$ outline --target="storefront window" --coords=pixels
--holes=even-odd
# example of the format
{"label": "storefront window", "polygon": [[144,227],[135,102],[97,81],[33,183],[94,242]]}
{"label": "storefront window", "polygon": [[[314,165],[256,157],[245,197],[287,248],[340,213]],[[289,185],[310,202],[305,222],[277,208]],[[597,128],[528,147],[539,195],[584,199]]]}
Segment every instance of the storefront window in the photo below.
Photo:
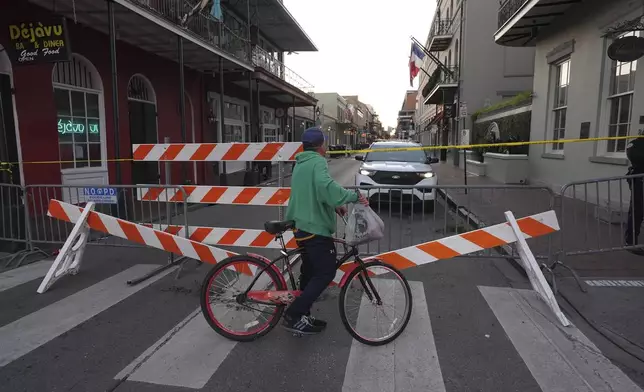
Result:
{"label": "storefront window", "polygon": [[243,127],[240,125],[235,125],[225,124],[224,129],[224,143],[240,142],[244,141],[243,140]]}
{"label": "storefront window", "polygon": [[59,146],[61,165],[63,169],[91,167],[101,167],[101,154],[99,97],[98,93],[88,92],[55,87],[54,92],[57,115],[57,125]]}
{"label": "storefront window", "polygon": [[227,102],[226,101],[224,108],[224,118],[229,119],[241,120],[243,119],[243,115],[242,106],[238,104]]}

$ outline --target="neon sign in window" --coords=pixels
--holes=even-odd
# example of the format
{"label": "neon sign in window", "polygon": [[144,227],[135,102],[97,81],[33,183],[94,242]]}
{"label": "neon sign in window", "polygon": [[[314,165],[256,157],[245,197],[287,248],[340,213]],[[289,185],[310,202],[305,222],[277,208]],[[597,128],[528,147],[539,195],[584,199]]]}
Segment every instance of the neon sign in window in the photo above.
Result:
{"label": "neon sign in window", "polygon": [[[63,135],[66,134],[84,134],[86,130],[86,126],[84,122],[82,123],[71,121],[73,120],[64,121],[60,118],[58,121],[58,133]],[[98,124],[89,124],[89,134],[98,134],[99,132]]]}

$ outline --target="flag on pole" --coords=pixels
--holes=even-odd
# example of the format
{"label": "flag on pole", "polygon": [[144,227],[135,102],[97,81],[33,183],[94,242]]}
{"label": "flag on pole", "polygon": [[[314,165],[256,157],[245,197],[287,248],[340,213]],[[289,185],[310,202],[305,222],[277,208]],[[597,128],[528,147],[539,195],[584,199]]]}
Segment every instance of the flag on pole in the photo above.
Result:
{"label": "flag on pole", "polygon": [[410,78],[410,85],[413,86],[413,81],[420,71],[421,66],[423,61],[425,57],[425,54],[421,48],[414,42],[412,42],[410,58],[409,62]]}

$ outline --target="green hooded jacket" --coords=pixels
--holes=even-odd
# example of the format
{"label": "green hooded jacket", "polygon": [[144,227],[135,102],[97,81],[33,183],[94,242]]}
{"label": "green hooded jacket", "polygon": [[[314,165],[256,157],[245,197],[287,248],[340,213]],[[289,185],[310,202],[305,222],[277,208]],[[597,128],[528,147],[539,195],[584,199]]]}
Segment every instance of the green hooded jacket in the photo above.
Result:
{"label": "green hooded jacket", "polygon": [[296,164],[293,171],[291,181],[291,192],[286,213],[286,219],[295,221],[295,227],[299,230],[326,237],[332,237],[336,229],[336,217],[335,208],[358,200],[358,194],[354,191],[346,190],[330,177],[326,158],[313,151],[306,151],[296,155]]}

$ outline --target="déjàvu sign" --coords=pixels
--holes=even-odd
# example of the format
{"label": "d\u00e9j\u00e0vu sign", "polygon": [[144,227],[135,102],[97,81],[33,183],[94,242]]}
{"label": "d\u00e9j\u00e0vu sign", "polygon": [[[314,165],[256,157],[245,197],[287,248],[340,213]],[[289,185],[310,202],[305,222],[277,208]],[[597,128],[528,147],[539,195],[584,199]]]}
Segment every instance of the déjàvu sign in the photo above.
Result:
{"label": "d\u00e9j\u00e0vu sign", "polygon": [[71,51],[65,18],[56,18],[45,21],[36,21],[16,23],[9,25],[9,44],[7,50],[12,61],[20,65],[35,64],[49,62],[67,61],[70,59]]}

